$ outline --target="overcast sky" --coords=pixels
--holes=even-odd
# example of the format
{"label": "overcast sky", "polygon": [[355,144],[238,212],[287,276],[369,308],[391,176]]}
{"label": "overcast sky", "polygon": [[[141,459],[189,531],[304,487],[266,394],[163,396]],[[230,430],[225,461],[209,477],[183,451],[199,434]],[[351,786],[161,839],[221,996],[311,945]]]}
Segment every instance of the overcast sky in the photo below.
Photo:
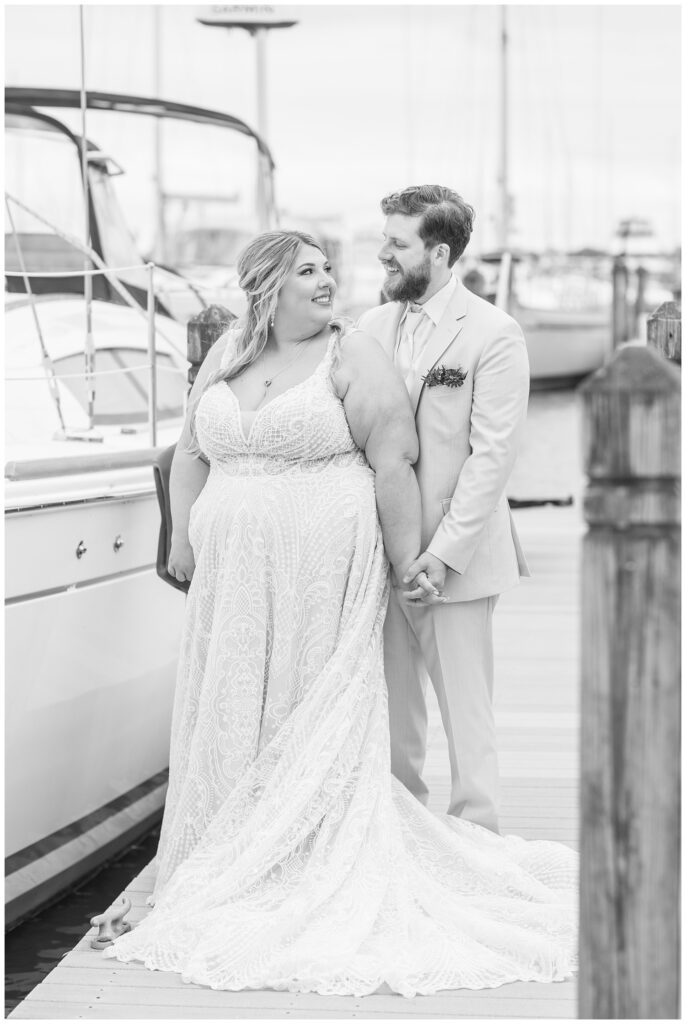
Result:
{"label": "overcast sky", "polygon": [[[379,225],[378,200],[385,192],[424,180],[452,185],[477,207],[480,244],[492,246],[497,197],[499,5],[434,5],[289,6],[299,24],[269,33],[268,139],[277,163],[277,197],[292,221],[300,215],[339,216],[352,226]],[[680,8],[675,5],[613,5],[557,6],[508,6],[510,46],[510,188],[514,201],[516,240],[522,245],[608,246],[617,221],[632,214],[649,218],[664,246],[679,242]],[[162,50],[161,96],[229,111],[256,125],[255,44],[245,31],[203,27],[197,21],[198,5],[160,6]],[[154,8],[148,5],[86,5],[87,84],[91,89],[151,94],[154,88],[153,59]],[[6,84],[79,87],[78,6],[6,6]],[[217,184],[225,181],[226,169],[217,167]]]}

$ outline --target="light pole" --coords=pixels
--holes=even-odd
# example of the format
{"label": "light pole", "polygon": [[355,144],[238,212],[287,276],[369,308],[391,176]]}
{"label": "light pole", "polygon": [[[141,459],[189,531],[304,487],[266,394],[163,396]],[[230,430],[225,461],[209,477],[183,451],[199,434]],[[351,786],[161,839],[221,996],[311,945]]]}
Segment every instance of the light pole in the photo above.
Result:
{"label": "light pole", "polygon": [[[213,27],[238,28],[246,30],[256,40],[256,84],[257,132],[268,146],[267,80],[267,63],[266,44],[267,34],[270,29],[287,28],[297,24],[297,20],[291,16],[286,7],[270,5],[214,5],[200,9],[202,13],[196,18],[199,23]],[[257,199],[258,214],[261,231],[268,227],[267,202],[264,170],[262,166],[262,158],[258,152]]]}

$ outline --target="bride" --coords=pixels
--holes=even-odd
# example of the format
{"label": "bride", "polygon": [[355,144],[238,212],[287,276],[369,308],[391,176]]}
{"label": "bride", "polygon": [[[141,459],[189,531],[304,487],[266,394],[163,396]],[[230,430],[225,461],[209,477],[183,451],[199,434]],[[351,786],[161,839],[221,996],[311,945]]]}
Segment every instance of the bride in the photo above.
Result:
{"label": "bride", "polygon": [[[197,377],[171,475],[173,537],[168,569],[179,579],[191,578],[173,716],[169,788],[157,861],[154,908],[134,930],[118,938],[104,955],[182,974],[184,980],[228,990],[267,988],[361,996],[386,985],[404,996],[455,988],[485,988],[519,980],[553,981],[568,978],[576,962],[576,854],[564,845],[499,836],[468,821],[431,815],[391,774],[382,634],[389,585],[397,586],[419,551],[420,498],[412,469],[418,446],[406,388],[376,341],[332,319],[335,285],[328,262],[315,240],[299,232],[271,232],[254,239],[240,259],[241,286],[248,295],[248,313],[211,350]],[[426,604],[443,600],[424,576],[412,583]]]}

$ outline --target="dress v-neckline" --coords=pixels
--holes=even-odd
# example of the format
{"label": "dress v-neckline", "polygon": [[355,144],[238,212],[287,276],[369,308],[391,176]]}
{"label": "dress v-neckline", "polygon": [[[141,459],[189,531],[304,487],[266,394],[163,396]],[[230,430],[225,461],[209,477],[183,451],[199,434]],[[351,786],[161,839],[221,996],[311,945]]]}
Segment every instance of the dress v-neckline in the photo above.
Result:
{"label": "dress v-neckline", "polygon": [[[246,447],[250,446],[254,429],[260,414],[288,394],[312,380],[325,364],[329,355],[335,332],[332,331],[332,336],[329,341],[324,355],[311,373],[301,381],[291,386],[266,403],[259,406],[254,410],[242,410],[238,397],[228,381],[224,382],[234,402],[236,408],[239,430]],[[246,436],[243,421],[243,415],[253,414],[253,419]]]}

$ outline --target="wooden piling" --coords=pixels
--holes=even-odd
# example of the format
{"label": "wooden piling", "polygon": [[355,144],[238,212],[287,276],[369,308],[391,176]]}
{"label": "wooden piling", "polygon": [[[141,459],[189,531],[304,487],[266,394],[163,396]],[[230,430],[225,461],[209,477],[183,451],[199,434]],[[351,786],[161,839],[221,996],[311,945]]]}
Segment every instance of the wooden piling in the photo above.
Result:
{"label": "wooden piling", "polygon": [[588,527],[582,551],[581,892],[579,1018],[677,1018],[679,1012],[680,664],[679,566],[680,558],[680,371],[650,347],[624,344],[608,364],[582,386],[584,462],[588,478],[584,512]]}
{"label": "wooden piling", "polygon": [[189,320],[187,327],[187,357],[191,365],[188,372],[188,382],[190,388],[195,380],[198,370],[209,350],[236,317],[225,307],[218,305],[211,305]]}
{"label": "wooden piling", "polygon": [[636,270],[636,291],[633,305],[631,309],[631,319],[630,336],[635,339],[639,337],[642,327],[641,319],[645,309],[645,299],[648,275],[646,268],[642,266],[638,266]]}
{"label": "wooden piling", "polygon": [[647,336],[648,344],[660,352],[667,358],[679,365],[681,364],[681,306],[679,302],[668,301],[660,305],[647,321]]}
{"label": "wooden piling", "polygon": [[617,256],[614,261],[612,275],[612,292],[613,296],[612,313],[612,340],[614,349],[629,339],[629,320],[627,295],[628,287],[628,268],[626,262],[622,256]]}

